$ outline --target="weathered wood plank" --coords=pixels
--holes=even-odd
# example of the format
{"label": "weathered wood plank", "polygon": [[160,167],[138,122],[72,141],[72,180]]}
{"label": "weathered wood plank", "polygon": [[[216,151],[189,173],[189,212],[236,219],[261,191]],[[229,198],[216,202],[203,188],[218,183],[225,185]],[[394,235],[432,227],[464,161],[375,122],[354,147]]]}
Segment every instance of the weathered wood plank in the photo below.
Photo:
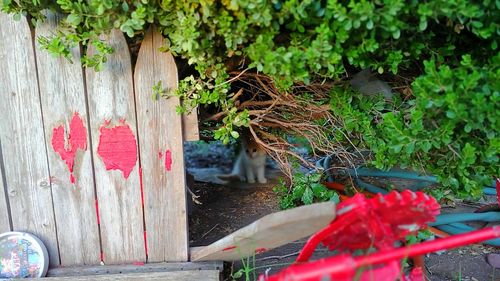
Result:
{"label": "weathered wood plank", "polygon": [[106,40],[115,49],[102,70],[98,72],[88,68],[86,72],[90,122],[93,150],[96,187],[99,209],[102,245],[105,262],[111,264],[139,261],[145,261],[145,248],[138,161],[135,111],[131,64],[129,51],[124,36],[120,31],[113,30]]}
{"label": "weathered wood plank", "polygon": [[212,270],[223,271],[223,262],[219,261],[211,261],[209,262],[198,262],[194,263],[190,262],[175,263],[177,262],[159,263],[146,263],[142,265],[127,264],[125,265],[117,265],[77,266],[53,268],[48,271],[47,277],[84,276],[94,275],[115,274],[141,273],[156,272],[187,271]]}
{"label": "weathered wood plank", "polygon": [[1,148],[2,147],[1,142],[1,138],[0,140],[0,233],[6,232],[11,230],[11,228],[9,220],[9,213],[6,195],[7,188],[4,184],[4,178],[3,180],[4,175],[2,165],[3,167],[3,160]]}
{"label": "weathered wood plank", "polygon": [[196,109],[192,109],[194,110],[188,114],[183,114],[182,117],[183,135],[184,141],[196,141],[200,140],[198,123],[198,119],[197,108]]}
{"label": "weathered wood plank", "polygon": [[137,106],[138,130],[141,137],[139,145],[140,149],[145,205],[145,218],[149,261],[188,261],[188,240],[186,206],[185,178],[183,150],[182,117],[177,114],[175,109],[179,104],[179,98],[160,99],[156,101],[152,99],[152,87],[160,81],[163,88],[172,89],[176,87],[178,82],[176,65],[171,54],[159,52],[158,48],[162,46],[163,38],[159,32],[150,30],[147,34],[141,46],[135,70],[135,90]]}
{"label": "weathered wood plank", "polygon": [[[42,50],[37,42],[35,50],[37,61],[41,100],[44,117],[45,135],[48,151],[55,215],[58,226],[58,237],[61,265],[98,264],[100,260],[100,246],[95,203],[94,183],[88,131],[86,127],[88,123],[85,97],[84,80],[82,69],[80,63],[80,51],[78,47],[72,50],[73,64],[64,58],[54,58],[46,50]],[[53,14],[49,14],[46,22],[36,28],[36,36],[49,36],[56,27],[56,19]],[[83,145],[78,148],[78,135]],[[83,127],[75,127],[78,121]],[[61,133],[59,140],[57,133],[58,129]],[[64,160],[69,161],[69,166]]]}
{"label": "weathered wood plank", "polygon": [[29,232],[39,237],[48,248],[51,265],[59,265],[59,255],[57,245],[56,228],[53,210],[43,126],[32,37],[27,21],[24,17],[19,21],[14,21],[10,15],[0,13],[0,89],[2,100],[0,104],[0,133],[8,193],[12,216],[13,230]]}
{"label": "weathered wood plank", "polygon": [[191,261],[214,260],[224,260],[226,261],[239,260],[244,257],[251,256],[256,253],[261,253],[308,236],[314,233],[329,224],[335,217],[335,202],[323,202],[299,207],[267,215],[251,224],[205,247],[191,248]]}
{"label": "weathered wood plank", "polygon": [[220,275],[219,271],[215,270],[201,270],[199,271],[181,271],[165,272],[143,273],[118,274],[102,275],[87,276],[69,277],[50,277],[41,279],[41,280],[54,281],[63,281],[67,280],[82,281],[100,281],[115,280],[136,281],[151,280],[174,281],[191,281],[195,280],[212,281],[220,281]]}

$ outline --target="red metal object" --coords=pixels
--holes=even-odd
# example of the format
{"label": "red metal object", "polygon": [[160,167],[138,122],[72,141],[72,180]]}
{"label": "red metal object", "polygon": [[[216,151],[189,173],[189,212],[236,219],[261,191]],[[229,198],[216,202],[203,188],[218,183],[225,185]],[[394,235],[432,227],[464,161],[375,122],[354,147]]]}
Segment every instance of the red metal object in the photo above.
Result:
{"label": "red metal object", "polygon": [[[309,281],[332,280],[342,281],[359,280],[365,281],[372,280],[391,281],[395,280],[418,281],[425,280],[421,268],[415,267],[408,276],[402,276],[401,259],[413,257],[432,252],[484,241],[500,236],[500,226],[422,243],[402,248],[395,248],[395,242],[404,240],[405,236],[425,226],[429,222],[433,221],[439,213],[440,208],[435,199],[423,193],[406,190],[400,193],[394,191],[384,196],[380,194],[368,200],[364,195],[359,194],[337,206],[337,218],[326,227],[311,237],[304,247],[295,264],[273,276],[260,276],[259,280],[272,281],[290,281],[294,280]],[[339,250],[339,255],[310,262],[308,261],[314,250],[321,242],[331,250]],[[351,254],[353,250],[375,248],[378,252],[356,257]]]}
{"label": "red metal object", "polygon": [[[404,258],[420,255],[441,250],[454,248],[495,238],[500,236],[500,226],[493,227],[453,236],[442,239],[429,241],[402,248],[390,249],[359,257],[353,257],[348,254],[341,255],[318,260],[314,262],[302,264],[295,264],[273,276],[269,277],[261,276],[261,280],[271,281],[292,280],[310,281],[331,280],[351,280],[356,274],[358,270],[371,267],[375,268],[363,272],[360,280],[394,280],[393,275],[389,275],[392,279],[387,279],[385,275],[391,273],[395,262],[398,266],[398,274],[400,274],[399,261]],[[415,269],[406,280],[410,280],[415,281],[419,270]],[[364,276],[376,276],[376,279],[363,279]],[[332,279],[325,279],[325,275],[331,278]]]}
{"label": "red metal object", "polygon": [[393,191],[386,195],[379,194],[370,199],[361,194],[357,194],[350,199],[341,203],[337,207],[337,217],[329,225],[312,236],[304,247],[296,262],[306,262],[320,242],[332,250],[349,251],[373,247],[380,249],[391,247],[395,242],[405,238],[405,236],[421,228],[429,222],[434,221],[434,217],[439,214],[440,206],[433,198],[421,192],[414,192],[407,190],[400,193]]}

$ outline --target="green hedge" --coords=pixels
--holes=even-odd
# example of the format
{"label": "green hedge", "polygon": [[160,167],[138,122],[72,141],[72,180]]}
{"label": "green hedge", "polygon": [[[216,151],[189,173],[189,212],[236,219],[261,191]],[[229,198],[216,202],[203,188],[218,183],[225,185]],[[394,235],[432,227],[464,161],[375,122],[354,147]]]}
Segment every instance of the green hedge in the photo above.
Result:
{"label": "green hedge", "polygon": [[3,0],[2,11],[18,15],[29,14],[34,24],[43,18],[43,10],[49,8],[64,15],[56,37],[38,39],[50,52],[70,57],[69,48],[78,44],[95,45],[100,53],[93,57],[86,57],[82,63],[98,69],[111,49],[98,40],[98,35],[117,27],[131,37],[142,34],[154,22],[166,36],[168,44],[163,48],[185,59],[196,69],[197,74],[186,78],[181,84],[177,94],[186,99],[185,105],[189,108],[201,104],[214,104],[222,111],[231,112],[216,133],[217,138],[227,140],[233,132],[233,126],[244,126],[249,122],[245,111],[235,112],[233,101],[228,96],[231,92],[231,83],[226,82],[234,68],[230,62],[244,62],[245,67],[271,77],[278,88],[285,92],[295,83],[311,83],[315,81],[336,81],[354,69],[368,68],[391,77],[408,73],[407,77],[417,77],[413,84],[411,96],[390,104],[384,104],[336,87],[331,92],[333,112],[345,120],[344,133],[361,138],[358,144],[373,150],[376,156],[373,164],[381,169],[396,165],[407,166],[438,175],[444,186],[463,196],[480,195],[480,187],[499,174],[498,158],[499,154],[499,67],[498,43],[500,32],[500,1],[433,0],[425,1],[380,0],[366,1],[263,1],[214,0],[191,1],[135,1],[91,0],[87,1]]}

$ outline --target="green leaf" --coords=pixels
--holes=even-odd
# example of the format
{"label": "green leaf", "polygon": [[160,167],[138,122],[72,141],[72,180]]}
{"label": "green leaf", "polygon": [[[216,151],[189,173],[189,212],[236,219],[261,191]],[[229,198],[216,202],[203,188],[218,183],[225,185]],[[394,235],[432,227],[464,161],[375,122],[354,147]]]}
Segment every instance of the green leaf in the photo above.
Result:
{"label": "green leaf", "polygon": [[236,272],[232,274],[232,278],[234,279],[238,279],[242,277],[245,270],[243,267],[242,269],[241,269]]}
{"label": "green leaf", "polygon": [[310,204],[314,203],[313,202],[314,195],[311,189],[310,188],[306,188],[304,191],[303,195],[301,199],[302,202],[307,205]]}
{"label": "green leaf", "polygon": [[420,21],[419,26],[419,30],[422,31],[426,30],[427,28],[427,20],[422,20],[424,21]]}
{"label": "green leaf", "polygon": [[81,17],[78,15],[74,14],[70,14],[69,16],[68,14],[67,20],[71,25],[75,26],[79,25],[81,21]]}
{"label": "green leaf", "polygon": [[240,135],[239,134],[237,131],[232,131],[231,134],[232,137],[236,139],[239,138]]}
{"label": "green leaf", "polygon": [[340,202],[340,198],[338,194],[339,193],[333,192],[332,196],[331,196],[329,201],[331,201],[337,204],[341,203]]}

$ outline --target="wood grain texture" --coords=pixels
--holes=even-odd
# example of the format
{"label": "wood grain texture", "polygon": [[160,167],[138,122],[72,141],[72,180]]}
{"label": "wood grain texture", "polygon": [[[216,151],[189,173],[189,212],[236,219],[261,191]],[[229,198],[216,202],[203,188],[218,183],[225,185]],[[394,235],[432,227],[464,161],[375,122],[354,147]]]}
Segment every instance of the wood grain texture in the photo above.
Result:
{"label": "wood grain texture", "polygon": [[103,275],[84,276],[72,277],[47,277],[40,280],[55,281],[64,281],[68,280],[75,281],[105,281],[109,280],[112,281],[116,280],[133,281],[155,280],[168,281],[191,281],[195,280],[212,281],[220,281],[220,275],[219,271],[215,270],[201,270],[197,271],[184,271],[164,272],[142,273],[117,274]]}
{"label": "wood grain texture", "polygon": [[[129,126],[137,140],[133,86],[130,56],[124,36],[120,31],[113,30],[106,40],[115,50],[114,54],[110,55],[106,64],[99,73],[91,69],[86,69],[88,99],[89,103],[89,112],[91,127],[91,136],[93,148],[96,187],[99,209],[102,245],[105,263],[112,264],[136,261],[145,261],[145,248],[143,232],[143,220],[139,176],[139,166],[137,162],[127,179],[120,170],[107,170],[97,151],[100,137],[100,127],[109,122],[107,127],[111,127],[125,124]],[[116,146],[120,146],[119,141]]]}
{"label": "wood grain texture", "polygon": [[184,141],[196,141],[200,140],[198,122],[198,118],[197,109],[196,107],[193,111],[188,114],[184,114],[182,115],[183,137]]}
{"label": "wood grain texture", "polygon": [[[46,144],[48,149],[49,165],[51,175],[55,217],[58,225],[58,235],[61,265],[99,264],[100,254],[99,233],[95,205],[94,181],[92,167],[90,146],[88,144],[86,150],[77,150],[73,174],[76,180],[75,184],[70,183],[70,172],[65,163],[51,145],[54,128],[63,124],[67,140],[71,137],[70,122],[74,114],[78,112],[86,128],[88,123],[85,96],[83,72],[80,63],[80,53],[79,48],[72,49],[72,57],[73,63],[62,57],[55,58],[45,50],[41,49],[37,42],[35,50],[37,61],[41,100],[44,119]],[[50,36],[56,27],[56,20],[54,15],[49,15],[46,22],[36,27],[36,36]],[[91,141],[87,131],[87,144]]]}
{"label": "wood grain texture", "polygon": [[205,247],[191,248],[191,261],[216,260],[233,261],[275,248],[283,245],[311,235],[327,225],[335,218],[335,202],[324,202],[315,204],[303,206],[275,213],[268,215],[241,229]]}
{"label": "wood grain texture", "polygon": [[209,262],[198,262],[194,263],[190,262],[180,262],[146,263],[142,265],[127,264],[123,265],[108,265],[100,266],[102,265],[90,266],[76,266],[53,268],[48,270],[47,277],[63,277],[70,276],[74,277],[79,276],[100,275],[109,274],[119,274],[138,273],[159,272],[184,271],[213,270],[223,271],[223,261],[211,261]]}
{"label": "wood grain texture", "polygon": [[57,246],[56,227],[53,210],[43,126],[32,37],[27,21],[24,17],[19,21],[14,21],[10,15],[0,13],[0,95],[2,99],[0,106],[0,135],[9,199],[12,215],[13,230],[30,232],[40,238],[48,248],[51,265],[59,265],[59,255]]}
{"label": "wood grain texture", "polygon": [[[186,207],[185,176],[183,151],[182,118],[175,111],[180,99],[172,97],[168,99],[152,100],[152,87],[161,81],[163,88],[172,89],[177,87],[178,82],[176,65],[171,54],[159,52],[158,48],[162,46],[163,38],[159,32],[150,30],[141,45],[134,75],[139,136],[141,136],[140,143],[141,164],[143,173],[143,183],[145,203],[145,216],[148,250],[148,260],[156,262],[165,261],[188,261],[188,237]],[[171,161],[167,158],[171,157]]]}
{"label": "wood grain texture", "polygon": [[4,185],[3,174],[2,163],[3,159],[1,149],[1,139],[0,141],[0,233],[6,232],[11,230],[11,228],[9,220],[9,214],[8,205],[6,199],[5,192],[7,189],[6,185]]}

